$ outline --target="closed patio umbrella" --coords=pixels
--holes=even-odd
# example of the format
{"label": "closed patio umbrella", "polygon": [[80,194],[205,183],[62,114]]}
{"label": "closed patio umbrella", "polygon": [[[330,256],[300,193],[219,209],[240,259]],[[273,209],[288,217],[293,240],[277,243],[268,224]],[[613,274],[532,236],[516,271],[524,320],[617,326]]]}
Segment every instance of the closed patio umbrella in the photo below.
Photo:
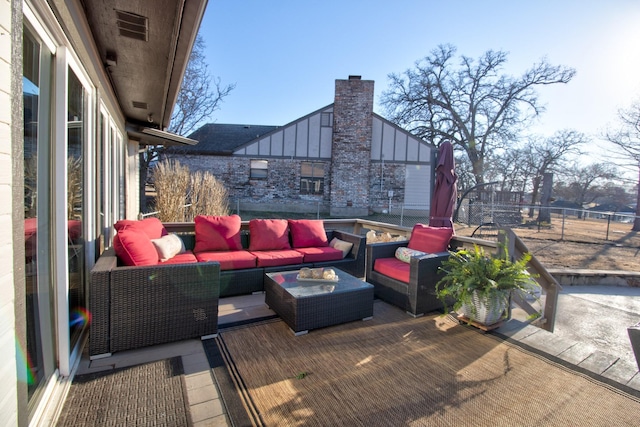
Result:
{"label": "closed patio umbrella", "polygon": [[434,191],[430,211],[430,216],[429,225],[435,227],[446,227],[453,228],[452,217],[457,198],[457,187],[456,189],[457,176],[455,172],[455,165],[452,145],[449,141],[445,141],[440,146],[436,171],[436,178]]}

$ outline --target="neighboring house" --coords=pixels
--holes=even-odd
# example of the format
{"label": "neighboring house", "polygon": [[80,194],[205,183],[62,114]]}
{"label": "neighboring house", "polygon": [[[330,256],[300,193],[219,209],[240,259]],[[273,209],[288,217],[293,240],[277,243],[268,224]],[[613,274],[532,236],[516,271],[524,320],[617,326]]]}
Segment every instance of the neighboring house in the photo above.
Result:
{"label": "neighboring house", "polygon": [[122,218],[136,219],[138,212],[138,155],[141,144],[193,144],[197,141],[165,133],[207,0],[99,0],[9,0],[0,2],[0,186],[2,204],[0,208],[0,384],[0,426],[53,425],[52,416],[63,402],[89,330],[87,300],[90,290],[88,274],[103,249],[112,245],[113,223]]}
{"label": "neighboring house", "polygon": [[283,126],[264,126],[221,124],[207,124],[189,136],[200,141],[196,146],[169,147],[163,154],[164,158],[176,160],[194,170],[208,170],[226,185],[232,206],[239,204],[241,210],[260,210],[282,212],[327,212],[333,216],[360,217],[392,208],[394,212],[406,211],[425,215],[429,210],[433,182],[436,147],[420,139],[373,112],[374,81],[361,80],[359,76],[350,76],[348,80],[335,80],[335,102]]}

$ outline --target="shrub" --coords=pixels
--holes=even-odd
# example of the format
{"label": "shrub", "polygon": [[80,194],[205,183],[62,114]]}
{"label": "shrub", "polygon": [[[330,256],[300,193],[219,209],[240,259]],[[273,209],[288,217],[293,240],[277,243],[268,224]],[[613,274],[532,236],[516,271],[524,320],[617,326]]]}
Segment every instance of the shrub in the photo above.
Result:
{"label": "shrub", "polygon": [[154,185],[157,193],[156,197],[155,210],[159,212],[157,217],[164,222],[177,222],[192,221],[198,215],[229,215],[228,193],[224,185],[209,172],[198,171],[191,173],[187,165],[182,165],[177,161],[166,160],[157,164],[154,173]]}
{"label": "shrub", "polygon": [[157,164],[154,173],[154,184],[156,192],[155,210],[159,212],[157,217],[163,222],[181,222],[185,221],[185,208],[190,181],[190,175],[188,167],[182,165],[177,161],[166,160]]}
{"label": "shrub", "polygon": [[191,176],[191,183],[189,196],[191,204],[188,209],[187,220],[191,221],[198,215],[216,215],[221,216],[229,214],[228,193],[223,184],[210,173],[207,171],[196,171]]}

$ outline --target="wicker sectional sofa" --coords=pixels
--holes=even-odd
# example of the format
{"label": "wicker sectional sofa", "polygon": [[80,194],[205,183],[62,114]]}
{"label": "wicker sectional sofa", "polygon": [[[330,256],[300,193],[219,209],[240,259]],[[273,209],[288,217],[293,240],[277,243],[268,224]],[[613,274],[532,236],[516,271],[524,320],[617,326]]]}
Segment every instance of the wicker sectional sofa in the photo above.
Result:
{"label": "wicker sectional sofa", "polygon": [[[116,226],[117,232],[113,246],[102,254],[91,272],[89,308],[92,315],[89,348],[90,357],[94,358],[120,351],[185,339],[216,335],[218,327],[218,298],[264,291],[264,273],[273,271],[292,270],[306,267],[335,266],[357,277],[364,277],[366,237],[337,230],[325,230],[321,221],[290,223],[292,227],[300,225],[312,225],[316,235],[305,234],[303,240],[287,233],[280,236],[280,245],[286,239],[291,248],[264,250],[265,247],[277,245],[278,239],[271,235],[254,237],[252,243],[251,228],[259,221],[238,223],[239,218],[231,218],[235,228],[230,238],[227,229],[219,229],[205,237],[214,241],[213,246],[203,243],[202,223],[162,223],[150,218],[142,221],[121,221]],[[168,259],[158,259],[162,251],[156,243],[170,237],[175,240],[177,235],[182,245],[180,252]],[[338,250],[328,244],[335,240],[347,245],[348,249]],[[283,225],[281,220],[267,220]],[[207,217],[214,222],[220,217]],[[263,250],[255,250],[257,245],[262,245]],[[254,256],[253,261],[248,261],[248,255]],[[139,240],[129,246],[131,239]],[[230,248],[221,251],[220,245]],[[314,241],[318,241],[318,247],[313,246]]]}

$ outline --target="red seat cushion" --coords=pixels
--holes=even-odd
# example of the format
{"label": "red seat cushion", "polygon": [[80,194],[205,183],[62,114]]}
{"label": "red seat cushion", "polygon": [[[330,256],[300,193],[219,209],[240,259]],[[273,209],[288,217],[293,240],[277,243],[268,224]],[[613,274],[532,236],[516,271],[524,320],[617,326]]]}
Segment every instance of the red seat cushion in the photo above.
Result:
{"label": "red seat cushion", "polygon": [[392,258],[380,258],[375,260],[373,270],[379,273],[408,284],[410,280],[410,264],[401,261],[394,257]]}
{"label": "red seat cushion", "polygon": [[305,248],[296,248],[296,250],[304,255],[304,262],[319,262],[328,261],[339,260],[343,259],[343,253],[341,250],[330,247],[309,247]]}
{"label": "red seat cushion", "polygon": [[126,227],[117,232],[113,240],[113,246],[116,254],[124,265],[133,266],[156,265],[158,262],[158,253],[150,238],[142,231],[134,227],[132,228]]}
{"label": "red seat cushion", "polygon": [[158,239],[168,234],[168,233],[161,221],[157,218],[153,217],[149,217],[142,220],[119,220],[114,224],[114,228],[118,231],[128,228],[135,228],[136,230],[144,232],[150,239]]}
{"label": "red seat cushion", "polygon": [[408,248],[428,253],[434,253],[443,252],[447,250],[451,239],[453,235],[453,229],[446,227],[432,227],[422,224],[416,224],[413,228],[409,242]]}
{"label": "red seat cushion", "polygon": [[283,219],[252,219],[249,223],[250,236],[249,250],[254,251],[273,250],[290,249],[289,234],[289,228],[288,221]]}
{"label": "red seat cushion", "polygon": [[194,253],[209,251],[238,251],[242,250],[240,231],[241,223],[241,219],[238,215],[222,216],[207,216],[199,215],[194,218],[195,226],[195,242]]}
{"label": "red seat cushion", "polygon": [[208,251],[196,253],[196,257],[198,261],[216,261],[220,263],[220,270],[229,270],[253,268],[256,268],[256,257],[248,251],[242,250],[236,251]]}
{"label": "red seat cushion", "polygon": [[158,264],[177,264],[194,263],[198,262],[198,261],[195,255],[192,251],[185,251],[187,252],[180,253],[165,261],[162,261]]}
{"label": "red seat cushion", "polygon": [[323,220],[288,220],[291,232],[293,248],[316,247],[321,247],[328,246],[328,241]]}
{"label": "red seat cushion", "polygon": [[303,261],[303,254],[295,250],[290,249],[288,250],[266,251],[256,251],[250,252],[257,257],[257,266],[262,267],[281,266],[288,265],[301,264]]}

